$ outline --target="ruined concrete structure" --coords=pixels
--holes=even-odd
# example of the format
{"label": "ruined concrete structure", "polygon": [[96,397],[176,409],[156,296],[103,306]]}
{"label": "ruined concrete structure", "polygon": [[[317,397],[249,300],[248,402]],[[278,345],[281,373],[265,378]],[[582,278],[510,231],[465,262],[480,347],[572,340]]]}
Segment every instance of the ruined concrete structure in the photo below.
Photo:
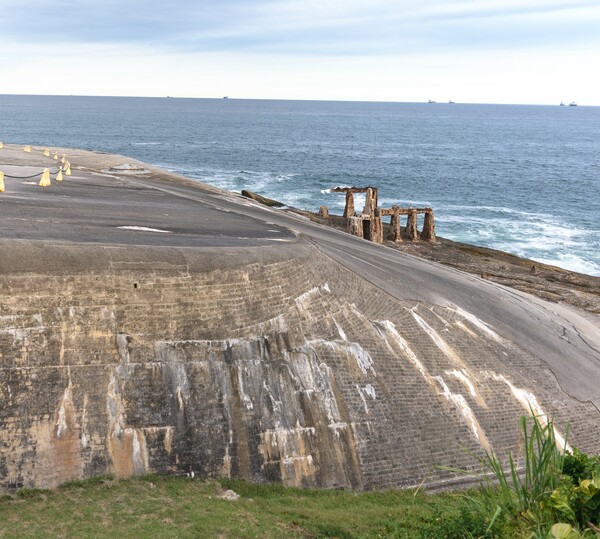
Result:
{"label": "ruined concrete structure", "polygon": [[[387,239],[397,242],[401,242],[402,238],[400,218],[400,215],[407,215],[407,223],[405,229],[405,237],[407,240],[414,241],[421,239],[425,241],[435,241],[435,229],[433,211],[431,208],[401,208],[397,206],[392,206],[391,208],[381,209],[377,210],[380,216],[391,216],[389,235]],[[419,235],[417,227],[417,214],[424,214],[424,221],[422,231]]]}
{"label": "ruined concrete structure", "polygon": [[[350,234],[378,243],[383,243],[383,227],[381,219],[377,212],[378,206],[378,191],[376,187],[336,187],[331,189],[332,192],[342,192],[346,193],[346,202],[343,216],[348,219],[347,230]],[[354,206],[354,193],[365,193],[365,205],[360,215],[355,215]]]}
{"label": "ruined concrete structure", "polygon": [[365,205],[362,213],[370,216],[378,205],[378,191],[376,187],[336,187],[331,189],[331,192],[344,192],[346,195],[346,202],[343,216],[347,218],[353,217],[355,215],[354,202],[354,193],[365,193]]}
{"label": "ruined concrete structure", "polygon": [[[405,239],[412,241],[422,240],[432,242],[436,241],[433,208],[401,208],[397,206],[390,208],[378,208],[378,192],[376,187],[336,187],[331,189],[331,192],[345,192],[346,200],[343,216],[348,219],[347,232],[353,235],[378,243],[383,243],[383,230],[382,217],[391,216],[390,229],[387,239],[397,242],[402,241],[402,236],[400,220],[400,215],[407,215],[407,221],[405,229]],[[359,215],[355,214],[354,193],[365,193],[365,207]],[[419,214],[424,214],[423,231],[419,234],[417,227],[417,218]]]}

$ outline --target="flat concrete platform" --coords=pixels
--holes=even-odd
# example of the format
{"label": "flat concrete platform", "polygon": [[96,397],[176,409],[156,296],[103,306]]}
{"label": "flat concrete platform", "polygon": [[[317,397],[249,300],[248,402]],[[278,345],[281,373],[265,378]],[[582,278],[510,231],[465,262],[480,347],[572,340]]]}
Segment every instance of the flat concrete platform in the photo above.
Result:
{"label": "flat concrete platform", "polygon": [[[226,210],[204,201],[198,184],[189,186],[180,185],[177,194],[162,188],[156,182],[160,174],[154,173],[136,176],[128,172],[118,175],[74,168],[70,177],[65,176],[62,182],[53,181],[50,187],[39,187],[39,175],[45,166],[56,172],[60,163],[48,157],[41,161],[38,154],[28,159],[22,147],[6,147],[0,150],[0,171],[5,173],[6,190],[0,197],[0,225],[2,238],[87,243],[191,247],[225,247],[265,245],[270,243],[294,241],[295,237],[287,228]],[[39,163],[26,165],[22,161]]]}

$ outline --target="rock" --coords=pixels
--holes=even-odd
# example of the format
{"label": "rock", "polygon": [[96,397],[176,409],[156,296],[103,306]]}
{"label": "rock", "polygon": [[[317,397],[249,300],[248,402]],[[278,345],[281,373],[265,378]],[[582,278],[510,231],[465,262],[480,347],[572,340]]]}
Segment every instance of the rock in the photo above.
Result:
{"label": "rock", "polygon": [[228,490],[220,497],[223,499],[230,501],[236,501],[240,499],[240,495],[239,495],[232,490]]}
{"label": "rock", "polygon": [[264,197],[256,193],[245,190],[241,191],[242,196],[252,199],[260,203],[270,207],[282,207],[285,205],[278,201]]}
{"label": "rock", "polygon": [[103,172],[113,174],[117,173],[123,175],[142,175],[151,174],[151,171],[137,165],[126,163],[122,164],[114,165],[109,168],[110,169],[103,170]]}

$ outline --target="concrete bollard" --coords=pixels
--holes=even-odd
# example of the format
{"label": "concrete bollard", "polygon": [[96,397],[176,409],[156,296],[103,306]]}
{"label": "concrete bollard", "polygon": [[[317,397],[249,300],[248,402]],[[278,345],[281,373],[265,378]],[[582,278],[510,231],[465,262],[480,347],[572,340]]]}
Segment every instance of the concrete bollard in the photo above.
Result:
{"label": "concrete bollard", "polygon": [[351,234],[360,238],[363,238],[363,227],[362,218],[353,216],[348,218],[347,227],[346,231]]}
{"label": "concrete bollard", "polygon": [[323,205],[319,207],[319,213],[320,217],[327,218],[329,218],[329,211],[327,206]]}
{"label": "concrete bollard", "polygon": [[66,156],[67,155],[63,154],[61,159],[61,163],[64,164],[65,164],[66,160],[66,158],[65,160]]}
{"label": "concrete bollard", "polygon": [[48,148],[46,148],[43,153],[43,154],[45,157],[49,157],[50,156],[50,152]]}
{"label": "concrete bollard", "polygon": [[24,148],[24,152],[30,153],[31,151],[31,146],[27,145]]}
{"label": "concrete bollard", "polygon": [[432,210],[425,213],[424,218],[424,222],[423,229],[420,236],[421,240],[432,242],[436,242],[435,228],[433,210]]}
{"label": "concrete bollard", "polygon": [[0,141],[0,149],[4,148],[3,147],[3,143],[4,142]]}
{"label": "concrete bollard", "polygon": [[39,184],[39,186],[46,187],[51,185],[49,169],[44,169]]}
{"label": "concrete bollard", "polygon": [[67,160],[65,170],[65,175],[67,176],[71,176],[71,166],[69,162]]}
{"label": "concrete bollard", "polygon": [[63,181],[63,177],[62,168],[60,168],[58,172],[56,177],[56,181],[61,182]]}
{"label": "concrete bollard", "polygon": [[0,172],[0,193],[5,191],[4,176],[4,174],[1,170]]}
{"label": "concrete bollard", "polygon": [[406,230],[406,239],[410,241],[417,241],[419,237],[417,227],[417,212],[413,209],[408,215]]}
{"label": "concrete bollard", "polygon": [[59,158],[58,159],[58,155],[56,152],[53,157],[54,160],[58,160]]}

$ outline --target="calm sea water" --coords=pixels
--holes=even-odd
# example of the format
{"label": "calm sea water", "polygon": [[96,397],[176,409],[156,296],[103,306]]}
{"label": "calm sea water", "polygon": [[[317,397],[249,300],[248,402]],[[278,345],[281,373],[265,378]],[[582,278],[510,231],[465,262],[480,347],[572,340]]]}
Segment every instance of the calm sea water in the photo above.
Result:
{"label": "calm sea water", "polygon": [[344,196],[326,192],[335,185],[378,185],[381,205],[430,206],[435,209],[437,234],[455,240],[496,248],[584,273],[600,275],[600,107],[583,107],[279,101],[143,98],[52,97],[46,96],[0,96],[0,138],[3,142],[84,148],[127,155],[230,190],[248,189],[302,208],[314,210],[326,203],[334,213],[343,211]]}

